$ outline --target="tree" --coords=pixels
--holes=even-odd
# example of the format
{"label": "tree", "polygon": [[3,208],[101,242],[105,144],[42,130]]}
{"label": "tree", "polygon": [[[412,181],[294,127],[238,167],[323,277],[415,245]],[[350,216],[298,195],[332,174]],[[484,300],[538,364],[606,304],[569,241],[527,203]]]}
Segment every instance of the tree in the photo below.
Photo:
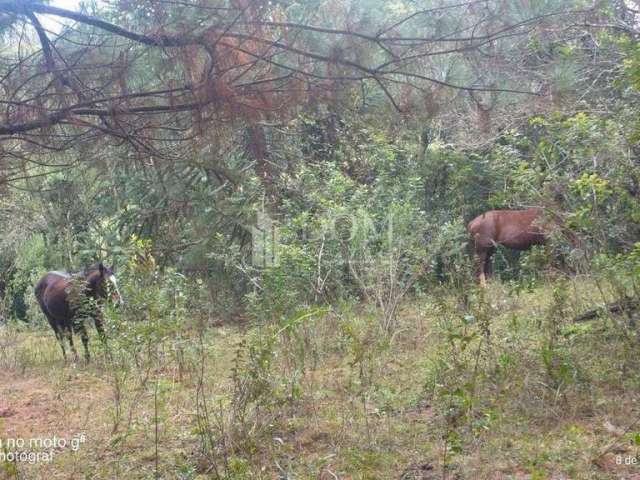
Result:
{"label": "tree", "polygon": [[[461,2],[364,2],[354,5],[337,1],[314,12],[314,4],[260,1],[136,2],[135,7],[127,2],[75,12],[32,1],[0,1],[0,22],[5,53],[0,63],[1,87],[3,92],[0,140],[4,154],[0,184],[75,166],[79,160],[45,154],[85,145],[125,145],[143,157],[175,159],[180,144],[208,141],[220,127],[248,128],[248,152],[256,158],[261,176],[271,175],[262,123],[285,120],[301,109],[318,102],[330,103],[352,86],[363,92],[380,91],[397,111],[409,110],[408,94],[436,103],[451,101],[451,95],[437,95],[441,89],[469,92],[481,112],[487,110],[482,94],[504,92],[536,95],[540,92],[514,75],[510,78],[473,74],[483,67],[467,59],[511,46],[514,38],[526,38],[548,21],[571,12],[561,4],[544,13],[525,9],[503,8],[502,2],[485,0]],[[38,16],[47,15],[76,22],[58,32],[46,31]],[[217,167],[216,174],[233,181],[232,172]],[[442,71],[442,59],[449,59],[451,65]]]}

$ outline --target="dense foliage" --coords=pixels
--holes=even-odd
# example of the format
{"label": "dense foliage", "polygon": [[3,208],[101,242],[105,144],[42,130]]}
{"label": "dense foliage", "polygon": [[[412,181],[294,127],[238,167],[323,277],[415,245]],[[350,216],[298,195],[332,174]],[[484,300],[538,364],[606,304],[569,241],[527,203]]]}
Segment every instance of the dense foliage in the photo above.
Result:
{"label": "dense foliage", "polygon": [[[271,310],[277,316],[298,305],[364,298],[402,293],[449,275],[452,255],[462,258],[465,222],[485,209],[541,205],[556,219],[558,247],[577,261],[597,252],[627,252],[638,238],[640,169],[637,159],[637,44],[627,8],[614,2],[595,8],[579,3],[547,2],[517,10],[499,1],[420,10],[413,19],[410,4],[384,2],[379,11],[372,5],[335,6],[315,13],[315,27],[348,21],[354,32],[369,31],[383,18],[398,38],[433,37],[452,38],[475,24],[490,40],[464,47],[465,39],[451,40],[451,53],[417,52],[401,83],[330,81],[327,96],[300,97],[284,112],[249,118],[241,111],[228,123],[198,107],[188,123],[171,113],[145,120],[139,133],[130,128],[125,137],[113,133],[120,120],[101,117],[107,130],[63,124],[4,138],[2,282],[4,318],[26,318],[33,281],[43,270],[55,268],[79,269],[100,259],[126,265],[139,238],[146,242],[160,268],[175,267],[191,280],[205,282],[222,311]],[[226,21],[223,11],[148,3],[149,13],[138,7],[132,17],[125,2],[91,12],[109,23],[145,33],[164,14],[174,42],[189,40],[179,27],[187,20],[201,24]],[[120,88],[122,99],[151,79],[193,73],[200,56],[188,46],[177,46],[188,55],[181,59],[149,50],[128,65],[104,64],[116,76],[104,88]],[[305,4],[266,4],[243,12],[261,26],[252,35],[267,35],[266,26],[294,24],[313,52],[337,47],[332,36],[297,24],[309,13]],[[40,36],[45,66],[78,54],[75,39],[93,35],[82,17],[78,29],[59,32],[54,53]],[[254,264],[259,220],[278,233],[277,251],[269,252],[271,265]],[[363,38],[346,34],[357,65],[381,61],[380,53]],[[13,44],[24,14],[42,34],[34,14],[13,12],[4,4],[4,44]],[[424,87],[411,81],[416,69],[448,72]],[[348,60],[312,58],[330,76]],[[250,66],[257,82],[280,63]],[[98,61],[118,38],[117,30],[107,43],[90,50]],[[78,84],[69,85],[70,71],[52,75],[81,97]],[[24,70],[36,66],[17,49],[14,61]],[[173,140],[151,132],[179,128],[183,132]],[[516,74],[527,79],[531,94],[512,92],[523,84]],[[12,65],[7,63],[5,91],[11,91]],[[391,270],[389,285],[371,285]],[[17,89],[10,103],[29,103]],[[466,25],[455,19],[461,8],[469,15]],[[230,52],[219,52],[228,62],[243,61]],[[403,113],[389,110],[384,91]],[[583,18],[604,26],[578,27]],[[291,39],[282,55],[298,45]],[[294,91],[293,85],[281,84],[282,91]],[[611,30],[606,22],[628,27]],[[79,77],[86,84],[97,79]],[[8,121],[24,121],[11,114]],[[554,27],[565,26],[564,36]]]}

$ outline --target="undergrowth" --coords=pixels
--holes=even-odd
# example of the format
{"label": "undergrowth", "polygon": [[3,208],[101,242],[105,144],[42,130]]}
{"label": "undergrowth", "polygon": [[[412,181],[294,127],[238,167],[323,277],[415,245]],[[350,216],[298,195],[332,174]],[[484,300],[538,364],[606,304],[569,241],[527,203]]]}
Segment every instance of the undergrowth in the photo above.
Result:
{"label": "undergrowth", "polygon": [[[635,456],[638,437],[638,361],[636,332],[625,317],[602,314],[593,321],[576,323],[572,318],[591,307],[616,300],[619,285],[583,277],[561,278],[514,294],[508,284],[493,283],[487,291],[471,287],[463,296],[437,291],[402,304],[393,335],[385,329],[378,307],[352,304],[299,310],[273,323],[234,328],[209,326],[190,318],[181,298],[182,279],[175,277],[166,296],[160,285],[146,284],[146,310],[108,311],[109,339],[104,347],[94,337],[91,346],[97,354],[94,363],[64,365],[53,335],[43,327],[31,328],[8,324],[0,332],[0,365],[7,374],[2,384],[4,394],[28,378],[50,394],[39,407],[66,397],[71,428],[88,430],[81,463],[89,462],[94,479],[126,474],[130,478],[327,478],[521,478],[616,478],[634,467],[616,464],[617,459]],[[77,453],[64,450],[52,464],[12,464],[27,478],[64,477],[78,462]],[[3,437],[31,431],[10,413],[31,397],[30,387],[10,399]],[[5,475],[16,478],[7,465]]]}

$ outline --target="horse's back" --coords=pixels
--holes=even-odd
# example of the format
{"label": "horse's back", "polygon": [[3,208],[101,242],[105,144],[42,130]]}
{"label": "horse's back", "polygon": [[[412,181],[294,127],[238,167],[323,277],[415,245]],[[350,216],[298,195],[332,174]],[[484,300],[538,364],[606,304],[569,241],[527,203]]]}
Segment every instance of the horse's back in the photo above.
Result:
{"label": "horse's back", "polygon": [[44,275],[35,286],[35,295],[44,313],[51,316],[56,317],[60,316],[65,317],[69,315],[69,309],[66,297],[66,287],[71,276],[67,272],[53,271]]}
{"label": "horse's back", "polygon": [[56,283],[61,281],[65,281],[72,277],[67,272],[59,271],[51,271],[42,276],[38,282],[35,287],[36,295],[41,294],[50,286]]}
{"label": "horse's back", "polygon": [[67,279],[71,278],[72,276],[69,272],[63,271],[51,271],[46,274],[46,275],[50,275]]}
{"label": "horse's back", "polygon": [[543,215],[543,209],[536,207],[519,210],[490,210],[479,215],[469,222],[467,228],[470,233],[473,233],[486,226],[486,225],[495,224],[499,225],[505,223],[528,224],[532,223]]}
{"label": "horse's back", "polygon": [[536,223],[543,215],[543,209],[534,207],[522,210],[493,210],[485,212],[474,219],[468,224],[468,230],[475,240],[477,247],[489,248],[498,244],[502,244],[510,248],[519,249],[526,249],[533,245],[544,241],[542,230]]}

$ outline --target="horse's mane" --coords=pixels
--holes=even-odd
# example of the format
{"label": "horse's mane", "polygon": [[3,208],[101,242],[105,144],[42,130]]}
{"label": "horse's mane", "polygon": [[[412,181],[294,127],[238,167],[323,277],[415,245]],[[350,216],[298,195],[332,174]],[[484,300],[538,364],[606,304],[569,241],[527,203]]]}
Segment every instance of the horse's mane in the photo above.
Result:
{"label": "horse's mane", "polygon": [[94,266],[87,268],[77,273],[77,275],[86,278],[90,276],[92,274],[99,271],[99,267],[97,266]]}
{"label": "horse's mane", "polygon": [[48,273],[57,275],[64,278],[68,279],[75,278],[80,278],[85,279],[92,274],[99,271],[99,263],[97,265],[73,272],[63,271],[62,270],[56,271],[52,271],[48,272]]}
{"label": "horse's mane", "polygon": [[77,271],[73,272],[61,271],[54,271],[49,273],[57,274],[66,278],[83,278],[83,279],[87,277],[93,273],[99,270],[99,266],[94,266]]}

